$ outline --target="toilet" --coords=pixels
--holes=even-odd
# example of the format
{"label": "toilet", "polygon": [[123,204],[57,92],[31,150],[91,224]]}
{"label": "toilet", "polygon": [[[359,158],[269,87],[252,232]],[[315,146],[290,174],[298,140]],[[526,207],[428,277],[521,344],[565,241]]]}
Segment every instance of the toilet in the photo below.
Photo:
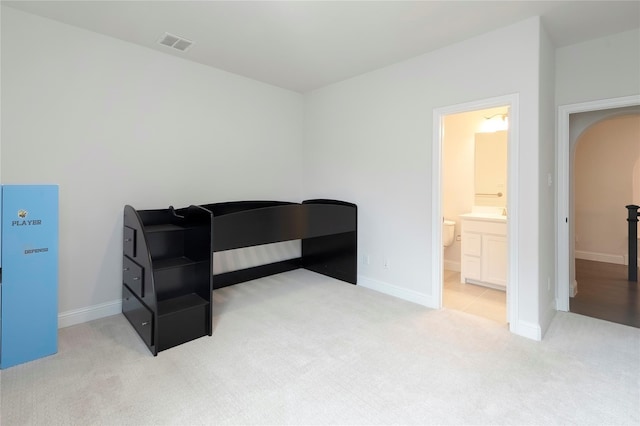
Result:
{"label": "toilet", "polygon": [[442,242],[444,247],[448,247],[452,244],[454,240],[455,228],[455,221],[449,220],[443,220],[442,233]]}

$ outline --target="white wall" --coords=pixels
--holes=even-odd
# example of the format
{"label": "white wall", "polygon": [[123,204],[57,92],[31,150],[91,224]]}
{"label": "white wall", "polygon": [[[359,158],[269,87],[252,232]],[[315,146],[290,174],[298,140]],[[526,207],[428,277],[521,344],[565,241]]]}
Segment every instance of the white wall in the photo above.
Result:
{"label": "white wall", "polygon": [[640,93],[640,28],[581,43],[560,48],[556,50],[556,105],[561,105],[626,96]]}
{"label": "white wall", "polygon": [[[523,326],[538,327],[539,254],[538,241],[539,204],[538,89],[540,29],[539,18],[532,19],[366,74],[305,94],[306,106],[304,159],[305,195],[309,197],[337,197],[353,201],[359,205],[359,254],[370,256],[371,264],[359,264],[360,282],[427,304],[432,303],[431,268],[441,266],[431,264],[431,187],[432,115],[435,108],[514,93],[519,93],[520,127],[517,192],[521,195],[519,205],[518,247],[519,319]],[[386,257],[391,268],[382,266]]]}
{"label": "white wall", "polygon": [[2,183],[56,183],[60,185],[60,270],[59,309],[63,314],[102,304],[117,312],[121,291],[122,210],[126,203],[142,209],[244,199],[272,199],[297,201],[301,199],[301,148],[303,108],[301,95],[70,26],[2,7]]}
{"label": "white wall", "polygon": [[556,176],[555,137],[555,51],[555,47],[544,27],[541,27],[540,36],[539,93],[540,98],[539,109],[539,122],[540,134],[538,147],[539,151],[539,212],[538,216],[539,224],[539,284],[538,288],[539,308],[538,317],[544,335],[556,311],[556,279],[556,247],[555,230],[556,226],[555,185]]}

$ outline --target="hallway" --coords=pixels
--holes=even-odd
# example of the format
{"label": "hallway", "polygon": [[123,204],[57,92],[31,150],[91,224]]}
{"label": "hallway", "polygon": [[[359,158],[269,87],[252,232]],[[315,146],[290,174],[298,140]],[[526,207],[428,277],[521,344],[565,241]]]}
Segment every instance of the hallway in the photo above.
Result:
{"label": "hallway", "polygon": [[640,329],[640,293],[638,289],[638,283],[627,281],[627,266],[623,265],[576,259],[576,279],[578,283],[578,292],[576,297],[570,298],[570,311],[579,314],[635,327]]}

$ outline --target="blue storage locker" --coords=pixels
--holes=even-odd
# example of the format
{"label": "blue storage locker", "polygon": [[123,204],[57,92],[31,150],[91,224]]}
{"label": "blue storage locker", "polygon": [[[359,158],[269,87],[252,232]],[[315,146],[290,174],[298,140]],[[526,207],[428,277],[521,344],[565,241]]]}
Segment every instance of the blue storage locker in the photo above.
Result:
{"label": "blue storage locker", "polygon": [[58,185],[3,185],[2,190],[2,247],[1,254],[2,276],[0,309],[0,368],[5,368],[53,354],[57,352],[58,307]]}

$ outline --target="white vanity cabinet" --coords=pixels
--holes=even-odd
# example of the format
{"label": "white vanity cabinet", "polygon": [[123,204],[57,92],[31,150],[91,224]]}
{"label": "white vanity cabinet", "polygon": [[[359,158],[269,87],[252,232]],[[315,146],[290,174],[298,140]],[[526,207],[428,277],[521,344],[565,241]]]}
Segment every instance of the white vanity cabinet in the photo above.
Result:
{"label": "white vanity cabinet", "polygon": [[507,284],[507,264],[508,260],[507,239],[507,228],[506,217],[493,215],[480,215],[471,213],[460,216],[461,220],[461,250],[461,282],[473,283],[504,290]]}

